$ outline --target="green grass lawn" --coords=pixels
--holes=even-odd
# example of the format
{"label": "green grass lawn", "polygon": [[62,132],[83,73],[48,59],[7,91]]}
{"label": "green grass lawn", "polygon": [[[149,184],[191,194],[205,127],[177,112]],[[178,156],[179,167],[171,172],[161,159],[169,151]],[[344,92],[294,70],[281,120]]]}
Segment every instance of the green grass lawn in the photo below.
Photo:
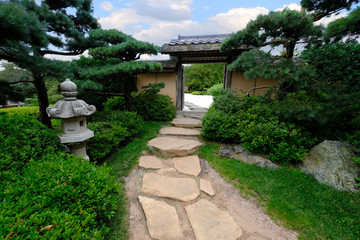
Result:
{"label": "green grass lawn", "polygon": [[264,169],[257,166],[247,164],[238,160],[225,158],[218,156],[220,145],[213,143],[207,143],[200,151],[201,157],[207,159],[213,168],[214,168],[226,179],[234,184],[245,195],[250,194],[254,196],[264,208],[265,212],[271,216],[275,221],[299,233],[299,239],[332,239],[330,240],[360,239],[360,193],[341,192],[317,182],[313,177],[309,176],[294,168],[280,168],[276,170]]}
{"label": "green grass lawn", "polygon": [[128,176],[131,171],[136,165],[140,156],[141,156],[142,151],[152,151],[147,147],[147,142],[157,136],[161,127],[168,123],[160,122],[145,122],[141,130],[138,138],[137,138],[114,154],[105,163],[112,168],[112,174],[115,179],[121,184],[121,193],[118,199],[118,204],[119,208],[115,216],[112,220],[110,233],[108,234],[107,239],[121,239],[123,240],[128,239],[128,226],[129,224],[127,218],[127,200],[125,190],[125,184],[124,177]]}

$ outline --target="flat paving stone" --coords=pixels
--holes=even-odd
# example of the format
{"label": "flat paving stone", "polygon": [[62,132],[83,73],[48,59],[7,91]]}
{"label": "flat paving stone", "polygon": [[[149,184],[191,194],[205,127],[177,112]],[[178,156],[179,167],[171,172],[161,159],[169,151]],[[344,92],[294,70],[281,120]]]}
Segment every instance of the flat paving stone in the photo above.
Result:
{"label": "flat paving stone", "polygon": [[200,190],[206,193],[211,196],[214,196],[215,194],[215,193],[212,186],[211,182],[204,179],[200,179]]}
{"label": "flat paving stone", "polygon": [[189,155],[199,150],[202,145],[201,141],[189,139],[184,139],[176,137],[159,137],[154,139],[153,139],[148,142],[148,146],[156,149],[159,150],[160,154],[162,154],[167,157],[180,157]]}
{"label": "flat paving stone", "polygon": [[176,118],[172,121],[172,125],[177,126],[175,127],[192,128],[200,128],[201,126],[201,120],[197,119],[187,118]]}
{"label": "flat paving stone", "polygon": [[193,229],[197,240],[235,240],[244,234],[243,233],[240,227],[228,213],[219,209],[212,203],[204,199],[202,199],[197,202],[191,205],[186,206],[185,209],[190,221],[191,225]]}
{"label": "flat paving stone", "polygon": [[150,155],[146,156],[141,156],[139,160],[139,166],[148,169],[158,169],[165,168],[166,166],[163,161],[163,160],[155,156],[151,156]]}
{"label": "flat paving stone", "polygon": [[172,160],[176,169],[178,172],[194,176],[198,176],[201,171],[201,167],[199,157],[195,155],[194,156],[190,156],[174,158]]}
{"label": "flat paving stone", "polygon": [[159,169],[157,172],[157,174],[163,175],[168,174],[177,173],[177,170],[174,168],[162,168],[164,169]]}
{"label": "flat paving stone", "polygon": [[160,130],[160,135],[180,136],[196,136],[200,135],[200,131],[196,129],[192,129],[176,127],[165,127],[161,129]]}
{"label": "flat paving stone", "polygon": [[199,189],[195,180],[191,178],[177,178],[160,175],[153,173],[145,173],[143,176],[142,183],[141,192],[149,195],[167,198],[179,200],[184,201],[190,201],[196,199],[200,194]]}
{"label": "flat paving stone", "polygon": [[139,200],[145,213],[146,217],[148,230],[152,238],[162,240],[183,240],[184,236],[180,226],[179,217],[174,206],[172,206],[162,201],[160,201],[150,198],[142,196],[138,196]]}

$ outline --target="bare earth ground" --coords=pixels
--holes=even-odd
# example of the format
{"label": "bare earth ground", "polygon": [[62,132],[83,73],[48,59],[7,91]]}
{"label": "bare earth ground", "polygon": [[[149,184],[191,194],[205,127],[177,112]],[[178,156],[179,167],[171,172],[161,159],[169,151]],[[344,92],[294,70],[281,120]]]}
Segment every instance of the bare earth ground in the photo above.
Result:
{"label": "bare earth ground", "polygon": [[[297,239],[297,233],[277,225],[265,214],[254,200],[244,198],[240,195],[239,190],[233,187],[232,184],[228,183],[210,166],[206,160],[201,159],[202,171],[199,175],[205,179],[211,181],[216,195],[212,197],[203,192],[198,198],[193,201],[187,202],[176,201],[168,199],[164,200],[175,206],[179,216],[182,229],[186,240],[196,240],[185,211],[184,206],[197,202],[200,198],[204,198],[212,202],[222,210],[227,210],[234,219],[241,227],[244,233],[238,240],[290,240]],[[146,225],[145,216],[141,206],[138,200],[138,195],[141,195],[140,190],[142,174],[147,171],[137,166],[126,179],[126,190],[129,202],[130,240],[151,240]]]}

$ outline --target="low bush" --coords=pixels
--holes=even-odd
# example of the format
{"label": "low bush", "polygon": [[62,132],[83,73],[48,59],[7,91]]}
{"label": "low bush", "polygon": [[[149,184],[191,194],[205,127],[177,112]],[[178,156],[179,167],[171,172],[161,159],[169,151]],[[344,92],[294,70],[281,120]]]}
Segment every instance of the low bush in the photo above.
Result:
{"label": "low bush", "polygon": [[212,87],[207,90],[207,95],[209,95],[216,96],[221,94],[223,88],[223,84],[221,83],[219,83],[212,86]]}
{"label": "low bush", "polygon": [[281,122],[278,117],[273,115],[270,109],[267,105],[263,104],[261,98],[255,97],[250,97],[242,98],[227,91],[223,95],[215,97],[214,103],[202,120],[202,134],[209,139],[224,142],[229,142],[240,143],[246,148],[253,152],[267,155],[270,160],[283,164],[293,163],[301,161],[308,150],[315,143],[315,139],[311,137],[310,133],[302,130],[294,124]]}
{"label": "low bush", "polygon": [[90,139],[87,145],[87,150],[89,155],[92,160],[97,161],[102,160],[115,150],[119,144],[123,144],[132,140],[139,131],[143,123],[141,117],[135,113],[131,112],[113,111],[106,111],[102,112],[97,112],[91,119],[92,122],[89,123],[88,126],[90,130],[94,131],[94,137]]}
{"label": "low bush", "polygon": [[[176,110],[169,96],[162,95],[152,91],[148,91],[142,93],[134,98],[135,111],[146,121],[169,121],[174,118],[176,114]],[[125,109],[125,101],[123,97],[112,97],[108,101],[104,103],[104,107],[105,111],[119,110],[124,111]]]}
{"label": "low bush", "polygon": [[103,239],[108,230],[109,219],[115,214],[118,186],[110,175],[110,169],[106,167],[98,167],[82,158],[61,153],[57,155],[47,155],[43,161],[32,161],[24,171],[24,175],[19,175],[10,183],[2,186],[0,193],[0,235],[7,239]]}
{"label": "low bush", "polygon": [[138,96],[134,99],[136,111],[145,121],[169,121],[173,119],[176,115],[176,111],[175,107],[171,102],[171,97],[159,94],[147,93],[143,93]]}
{"label": "low bush", "polygon": [[104,111],[109,111],[116,110],[125,111],[125,102],[124,97],[111,97],[113,98],[109,98],[105,103],[104,101],[103,108],[104,106]]}
{"label": "low bush", "polygon": [[55,132],[46,127],[34,118],[27,116],[23,116],[16,114],[0,114],[0,175],[6,174],[8,172],[21,170],[31,159],[35,159],[39,160],[44,156],[50,154],[56,154],[64,149],[57,138]]}
{"label": "low bush", "polygon": [[28,106],[26,107],[18,107],[10,108],[0,109],[0,112],[6,112],[10,114],[17,114],[23,116],[28,116],[32,117],[36,119],[39,117],[39,107],[37,106]]}
{"label": "low bush", "polygon": [[207,93],[207,91],[192,91],[191,94],[194,95],[206,95]]}

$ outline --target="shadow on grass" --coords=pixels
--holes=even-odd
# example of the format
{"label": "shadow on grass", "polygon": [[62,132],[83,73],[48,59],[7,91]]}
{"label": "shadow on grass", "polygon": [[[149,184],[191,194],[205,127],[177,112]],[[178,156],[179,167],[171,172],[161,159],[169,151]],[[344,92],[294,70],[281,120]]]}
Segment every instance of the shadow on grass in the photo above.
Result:
{"label": "shadow on grass", "polygon": [[218,156],[220,145],[208,142],[200,151],[201,157],[207,159],[211,166],[219,172],[224,178],[233,183],[237,187],[241,189],[242,193],[248,193],[255,192],[255,198],[260,202],[267,213],[277,222],[299,233],[299,239],[336,239],[340,240],[349,239],[360,239],[360,193],[341,192],[325,185],[319,183],[311,176],[304,174],[299,169],[281,167],[276,170],[266,169],[244,163],[239,160],[225,158]]}
{"label": "shadow on grass", "polygon": [[129,224],[127,219],[127,215],[128,211],[127,208],[128,204],[125,189],[125,184],[124,177],[128,176],[133,168],[137,165],[139,157],[140,157],[143,151],[151,152],[151,149],[147,146],[147,142],[157,136],[161,127],[169,123],[163,122],[157,122],[149,121],[145,123],[140,131],[139,136],[127,145],[119,150],[110,157],[105,163],[108,166],[112,168],[112,175],[117,181],[120,185],[120,193],[118,197],[118,209],[116,214],[111,221],[110,231],[106,238],[107,239],[125,240],[128,239],[128,230]]}

